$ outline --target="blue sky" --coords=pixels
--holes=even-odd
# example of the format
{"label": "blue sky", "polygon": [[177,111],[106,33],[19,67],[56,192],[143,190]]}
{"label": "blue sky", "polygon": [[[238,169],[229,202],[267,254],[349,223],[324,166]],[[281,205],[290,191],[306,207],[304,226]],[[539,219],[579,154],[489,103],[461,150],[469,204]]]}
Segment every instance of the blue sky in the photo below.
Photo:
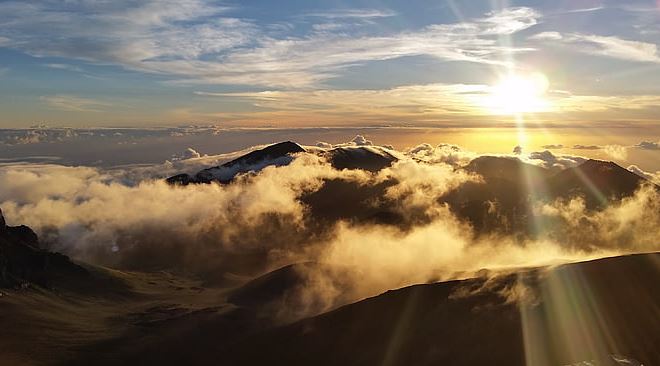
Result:
{"label": "blue sky", "polygon": [[55,126],[136,126],[205,123],[242,126],[411,125],[429,126],[450,123],[465,127],[488,120],[502,123],[512,118],[484,106],[483,99],[503,75],[541,73],[549,80],[544,96],[550,107],[525,118],[537,123],[599,124],[606,128],[623,124],[657,129],[660,116],[660,5],[654,1],[466,1],[243,1],[239,2],[194,0],[166,1],[43,0],[39,1],[0,1],[0,127],[24,127],[44,123]]}

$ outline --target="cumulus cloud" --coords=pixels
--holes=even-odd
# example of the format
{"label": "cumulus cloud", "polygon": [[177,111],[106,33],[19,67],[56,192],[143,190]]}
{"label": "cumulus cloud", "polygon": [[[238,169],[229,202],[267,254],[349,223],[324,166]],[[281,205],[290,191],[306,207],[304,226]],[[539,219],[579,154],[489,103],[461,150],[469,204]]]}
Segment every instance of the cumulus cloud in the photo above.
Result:
{"label": "cumulus cloud", "polygon": [[[107,263],[123,263],[129,265],[140,253],[152,251],[161,256],[160,260],[185,269],[191,266],[198,270],[204,267],[205,259],[195,256],[211,251],[228,251],[235,246],[248,251],[273,242],[265,237],[255,240],[257,236],[268,235],[268,226],[285,219],[286,226],[293,233],[301,230],[300,219],[304,209],[295,198],[303,191],[319,185],[320,179],[340,173],[324,165],[318,164],[311,155],[295,161],[283,171],[267,168],[257,177],[252,178],[249,183],[229,186],[205,185],[174,188],[161,181],[145,181],[133,186],[123,185],[110,175],[91,168],[72,168],[56,166],[22,166],[1,172],[3,211],[8,218],[31,225],[42,234],[46,242],[52,241],[57,248],[80,258]],[[120,248],[116,254],[109,253],[110,248]],[[255,239],[245,235],[254,231]],[[157,247],[160,240],[163,244],[162,248]],[[278,245],[274,244],[272,249],[276,250]]]}
{"label": "cumulus cloud", "polygon": [[627,158],[627,148],[623,146],[619,145],[606,145],[604,146],[603,147],[603,151],[609,156],[615,159],[620,160],[626,160]]}
{"label": "cumulus cloud", "polygon": [[561,227],[561,230],[548,230],[546,234],[549,238],[559,241],[563,240],[570,243],[581,243],[587,247],[598,248],[605,248],[609,246],[619,250],[624,249],[644,251],[658,247],[655,239],[647,233],[657,233],[657,225],[660,221],[660,194],[656,186],[647,185],[640,188],[634,196],[622,199],[619,203],[602,210],[591,211],[586,208],[585,201],[579,197],[566,201],[560,201],[540,206],[539,213],[544,217],[554,219],[558,221],[545,220],[546,225],[551,226]]}
{"label": "cumulus cloud", "polygon": [[577,156],[563,155],[556,155],[548,150],[539,152],[533,152],[529,154],[528,158],[534,163],[538,164],[543,167],[550,169],[555,168],[564,169],[576,166],[582,163],[588,159],[581,157]]}
{"label": "cumulus cloud", "polygon": [[[369,140],[362,135],[357,134],[352,140],[348,142],[335,144],[331,144],[326,142],[320,141],[315,144],[316,147],[324,149],[328,149],[342,147],[347,147],[358,146],[356,147],[365,146],[374,146],[373,141]],[[393,146],[389,145],[383,145],[379,146],[390,150],[394,150]]]}
{"label": "cumulus cloud", "polygon": [[368,146],[373,145],[372,141],[366,139],[365,137],[361,135],[357,135],[351,142],[357,146]]}
{"label": "cumulus cloud", "polygon": [[189,147],[184,152],[179,155],[176,155],[171,159],[175,161],[177,160],[181,160],[198,159],[202,157],[202,154],[201,154],[195,150],[193,148]]}
{"label": "cumulus cloud", "polygon": [[462,166],[466,165],[478,155],[472,152],[462,150],[459,146],[452,144],[441,144],[435,147],[427,143],[421,144],[406,151],[406,154],[416,160],[428,163],[445,163],[454,166]]}
{"label": "cumulus cloud", "polygon": [[[446,194],[468,183],[480,182],[480,178],[459,168],[477,155],[446,144],[435,146],[423,144],[408,151],[396,153],[402,158],[378,172],[333,168],[321,154],[300,154],[286,166],[266,166],[257,174],[242,174],[229,185],[212,184],[172,186],[151,177],[151,172],[141,166],[132,172],[52,165],[10,165],[0,167],[0,205],[9,224],[27,224],[38,232],[44,244],[80,259],[100,264],[141,270],[164,269],[193,273],[209,282],[226,286],[235,285],[235,278],[249,278],[286,264],[306,262],[322,263],[327,270],[305,269],[303,284],[297,291],[298,305],[287,310],[290,317],[313,313],[389,289],[416,283],[467,276],[483,268],[497,268],[546,264],[657,248],[657,228],[660,223],[657,191],[643,187],[637,194],[599,212],[588,210],[579,198],[555,202],[538,202],[533,212],[542,229],[536,237],[495,233],[476,236],[470,222],[459,218],[441,198]],[[577,163],[578,158],[557,156],[545,150],[536,157],[549,167],[565,167]],[[194,166],[218,157],[203,157],[167,162],[173,166]],[[332,216],[329,210],[339,210],[339,215]],[[368,141],[363,136],[352,143]],[[130,185],[125,177],[132,175]]]}
{"label": "cumulus cloud", "polygon": [[352,227],[340,224],[332,242],[321,250],[321,257],[324,262],[338,264],[355,270],[351,287],[344,286],[337,276],[328,276],[327,272],[309,271],[314,284],[323,283],[327,285],[319,288],[310,285],[306,290],[315,298],[325,298],[329,305],[341,294],[347,297],[347,287],[357,297],[376,294],[395,287],[472,275],[483,268],[512,268],[518,266],[545,265],[628,252],[657,250],[655,235],[648,235],[658,231],[653,227],[660,222],[659,196],[657,190],[645,186],[636,195],[602,211],[589,211],[579,197],[567,202],[554,202],[537,208],[537,220],[542,223],[542,232],[537,239],[520,243],[512,237],[492,236],[476,240],[470,237],[470,227],[456,218],[448,210],[438,209],[435,221],[411,231],[402,232],[393,228],[369,226]]}

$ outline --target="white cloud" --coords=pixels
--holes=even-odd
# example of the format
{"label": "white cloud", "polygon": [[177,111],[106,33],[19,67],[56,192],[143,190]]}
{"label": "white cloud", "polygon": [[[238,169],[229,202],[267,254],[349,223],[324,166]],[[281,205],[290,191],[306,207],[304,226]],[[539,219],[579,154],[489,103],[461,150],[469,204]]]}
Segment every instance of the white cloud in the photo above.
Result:
{"label": "white cloud", "polygon": [[645,171],[640,168],[636,165],[630,165],[627,169],[632,172],[658,185],[660,185],[660,171],[658,171],[654,173]]}
{"label": "white cloud", "polygon": [[624,39],[614,36],[605,36],[576,33],[542,32],[527,38],[533,40],[554,41],[563,44],[573,46],[575,50],[584,53],[631,61],[660,63],[660,56],[658,52],[658,45],[651,43]]}
{"label": "white cloud", "polygon": [[48,63],[43,66],[54,69],[65,70],[75,72],[79,72],[81,73],[85,71],[81,68],[77,66],[68,64],[56,63]]}
{"label": "white cloud", "polygon": [[201,154],[193,148],[189,147],[182,153],[178,155],[176,155],[171,159],[174,161],[182,160],[199,159],[207,156]]}
{"label": "white cloud", "polygon": [[[485,17],[459,23],[431,25],[418,30],[379,35],[350,36],[330,29],[301,36],[274,38],[263,27],[246,20],[223,17],[224,8],[202,0],[172,1],[165,2],[150,0],[137,4],[123,1],[89,5],[83,4],[74,10],[54,1],[35,3],[12,2],[0,3],[0,34],[10,34],[8,45],[37,56],[56,56],[86,60],[90,62],[118,64],[130,69],[165,74],[180,78],[180,82],[291,87],[309,87],[334,76],[344,68],[365,62],[417,55],[429,55],[440,59],[495,64],[501,64],[501,54],[529,50],[504,46],[493,36],[510,34],[530,27],[537,23],[540,14],[529,8],[511,8],[489,13]],[[353,10],[324,14],[337,17],[381,17],[390,14],[383,11]]]}
{"label": "white cloud", "polygon": [[620,160],[626,160],[628,155],[627,154],[627,149],[625,146],[617,145],[607,145],[603,146],[603,152],[607,155],[615,159]]}
{"label": "white cloud", "polygon": [[52,108],[64,111],[79,112],[100,112],[104,109],[111,106],[111,104],[105,102],[83,97],[68,95],[52,95],[50,96],[43,96],[39,98]]}
{"label": "white cloud", "polygon": [[549,32],[544,32],[538,33],[529,37],[528,38],[528,39],[535,40],[559,40],[563,39],[563,37],[560,32],[551,31],[547,31]]}
{"label": "white cloud", "polygon": [[526,157],[530,163],[538,165],[548,169],[553,168],[565,169],[567,168],[574,167],[586,161],[587,159],[583,157],[578,156],[564,155],[556,155],[549,151],[545,150],[540,152],[532,152]]}
{"label": "white cloud", "polygon": [[376,18],[391,17],[396,15],[396,12],[390,10],[368,9],[346,9],[342,10],[339,10],[320,12],[307,13],[306,16],[311,17],[316,17],[332,19],[352,18],[365,19]]}
{"label": "white cloud", "polygon": [[[552,219],[537,240],[494,234],[479,238],[467,222],[460,221],[438,198],[448,191],[476,178],[441,162],[449,154],[461,154],[460,147],[420,145],[408,157],[377,173],[333,169],[321,158],[305,154],[300,156],[289,165],[264,169],[259,174],[247,176],[230,185],[169,186],[161,180],[148,179],[129,186],[116,177],[122,174],[90,168],[24,164],[0,167],[0,204],[10,224],[26,223],[38,232],[43,241],[80,259],[126,268],[173,269],[218,275],[238,269],[246,275],[259,273],[287,264],[304,261],[313,261],[336,265],[342,275],[351,276],[355,288],[335,288],[337,292],[324,293],[318,282],[310,282],[310,297],[330,295],[326,306],[337,306],[338,294],[347,294],[352,299],[370,296],[395,287],[454,277],[459,272],[468,275],[483,268],[542,265],[565,261],[657,249],[657,229],[660,219],[658,192],[647,188],[601,211],[590,211],[579,198],[540,205],[534,209],[536,217]],[[311,210],[300,199],[305,192],[317,192],[326,179],[336,179],[374,188],[389,180],[395,182],[378,198],[387,199],[388,207],[410,216],[421,210],[429,220],[402,230],[393,225],[337,221],[320,226],[306,225]],[[339,286],[330,272],[314,279]],[[340,200],[340,208],[350,210],[349,202]],[[431,158],[419,163],[418,157]],[[325,199],[338,201],[334,195]]]}
{"label": "white cloud", "polygon": [[[228,8],[210,4],[202,0],[166,1],[156,1],[152,0],[136,2],[122,0],[114,2],[83,2],[74,7],[63,6],[60,1],[45,1],[37,3],[17,2],[7,2],[0,4],[0,33],[11,34],[7,46],[18,48],[38,56],[44,55],[68,57],[103,63],[116,63],[132,68],[140,68],[143,62],[150,59],[175,58],[194,58],[201,54],[213,53],[245,42],[249,39],[251,24],[235,19],[217,16]],[[188,23],[201,18],[206,21],[195,23]]]}
{"label": "white cloud", "polygon": [[448,164],[452,166],[466,166],[470,161],[478,156],[478,154],[469,151],[465,151],[456,145],[443,143],[435,147],[427,143],[425,143],[414,147],[405,152],[405,154],[418,161],[434,164],[439,163]]}
{"label": "white cloud", "polygon": [[516,8],[508,8],[501,11],[494,11],[488,14],[489,16],[477,22],[482,28],[480,33],[484,34],[500,35],[507,34],[512,34],[516,32],[530,27],[536,25],[541,15],[535,9],[524,7],[518,7]]}

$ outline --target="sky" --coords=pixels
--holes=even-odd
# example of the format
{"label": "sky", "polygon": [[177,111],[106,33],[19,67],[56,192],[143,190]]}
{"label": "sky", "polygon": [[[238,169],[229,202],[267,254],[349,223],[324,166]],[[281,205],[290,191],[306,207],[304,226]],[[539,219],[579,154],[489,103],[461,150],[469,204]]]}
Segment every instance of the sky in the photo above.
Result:
{"label": "sky", "polygon": [[402,1],[368,0],[311,2],[307,1],[115,0],[0,1],[0,128],[24,128],[36,125],[79,127],[110,126],[140,127],[209,124],[228,126],[314,127],[323,126],[413,126],[470,128],[477,127],[518,126],[523,122],[528,128],[591,127],[598,129],[634,128],[655,142],[660,134],[660,3],[649,0],[632,1],[566,0],[500,1],[418,0]]}

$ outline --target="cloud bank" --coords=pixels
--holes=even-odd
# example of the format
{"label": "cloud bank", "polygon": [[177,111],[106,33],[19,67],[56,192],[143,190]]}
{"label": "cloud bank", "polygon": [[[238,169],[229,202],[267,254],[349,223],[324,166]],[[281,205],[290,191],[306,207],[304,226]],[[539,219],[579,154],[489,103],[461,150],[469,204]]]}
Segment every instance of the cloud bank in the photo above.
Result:
{"label": "cloud bank", "polygon": [[[228,286],[287,264],[309,262],[322,264],[302,271],[303,282],[297,289],[295,301],[282,316],[290,317],[317,312],[393,288],[418,283],[467,276],[483,268],[493,269],[546,264],[632,252],[658,250],[657,229],[660,225],[660,197],[657,189],[642,186],[635,195],[597,211],[588,210],[580,197],[554,202],[533,202],[534,218],[542,229],[534,238],[495,232],[477,236],[470,222],[460,219],[441,197],[465,184],[479,182],[482,178],[460,168],[478,156],[453,145],[422,145],[397,154],[400,160],[377,172],[333,168],[322,155],[301,153],[287,166],[269,166],[256,173],[240,174],[233,183],[171,186],[153,176],[148,166],[132,172],[52,165],[9,165],[0,167],[0,205],[9,224],[27,224],[37,231],[44,244],[81,260],[114,267],[141,270],[167,269],[200,277],[209,283]],[[557,157],[548,151],[515,157],[544,166],[562,169],[579,163],[575,157]],[[192,151],[185,158],[169,164],[197,164],[205,159]],[[359,137],[342,148],[373,146],[363,137]]]}

